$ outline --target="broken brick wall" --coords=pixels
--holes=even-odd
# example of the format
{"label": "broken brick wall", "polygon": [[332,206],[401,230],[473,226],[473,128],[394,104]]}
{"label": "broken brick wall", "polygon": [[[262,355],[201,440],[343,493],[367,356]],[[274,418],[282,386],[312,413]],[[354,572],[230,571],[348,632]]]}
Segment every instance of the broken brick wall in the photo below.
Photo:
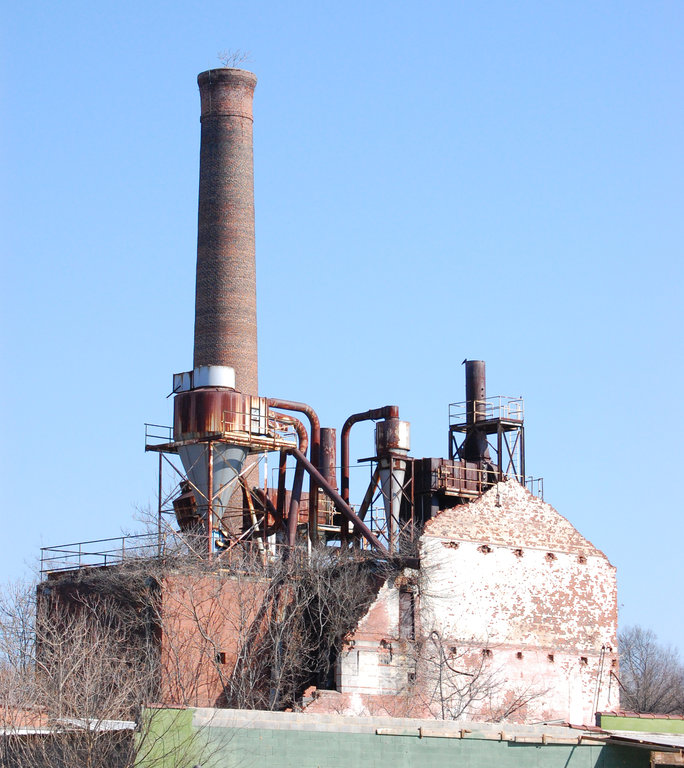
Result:
{"label": "broken brick wall", "polygon": [[[582,537],[564,517],[513,481],[500,483],[474,502],[443,511],[427,524],[420,543],[421,567],[419,576],[407,572],[405,580],[386,584],[353,634],[338,661],[338,696],[326,696],[309,705],[315,711],[352,711],[377,715],[379,707],[388,714],[528,721],[558,719],[578,723],[592,723],[595,711],[618,706],[618,688],[612,673],[617,665],[617,594],[615,570],[603,553]],[[417,583],[414,624],[415,639],[408,638],[407,617],[406,580]]]}

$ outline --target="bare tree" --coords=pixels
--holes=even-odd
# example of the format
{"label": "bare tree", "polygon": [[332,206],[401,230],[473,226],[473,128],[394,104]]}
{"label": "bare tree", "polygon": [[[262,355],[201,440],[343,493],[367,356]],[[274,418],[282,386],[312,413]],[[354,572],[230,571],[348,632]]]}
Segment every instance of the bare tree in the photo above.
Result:
{"label": "bare tree", "polygon": [[261,552],[237,552],[235,557],[220,561],[220,568],[192,560],[178,563],[165,575],[160,620],[163,624],[163,676],[167,682],[165,697],[184,704],[211,703],[217,706],[253,709],[279,709],[296,707],[303,690],[312,685],[330,688],[334,664],[346,634],[352,630],[378,590],[386,564],[369,554],[322,547],[309,553],[296,551],[283,558],[265,557]]}
{"label": "bare tree", "polygon": [[653,631],[637,626],[628,628],[619,634],[621,701],[621,705],[626,709],[639,712],[669,714],[684,714],[684,667],[675,648],[660,645]]}
{"label": "bare tree", "polygon": [[448,720],[469,719],[497,722],[510,719],[514,720],[526,711],[532,703],[543,698],[548,690],[545,686],[508,680],[493,658],[491,648],[483,648],[481,643],[459,641],[447,638],[435,628],[423,631],[416,639],[407,657],[412,670],[410,677],[412,682],[407,689],[407,698],[411,705],[407,714]]}
{"label": "bare tree", "polygon": [[83,588],[72,593],[68,602],[44,583],[38,591],[31,584],[22,589],[15,585],[0,596],[0,764],[4,766],[41,767],[130,768],[134,765],[185,765],[201,756],[201,736],[176,740],[170,753],[162,745],[162,733],[174,728],[177,713],[151,709],[141,716],[142,706],[154,698],[158,684],[158,655],[146,632],[147,619],[134,605],[110,598],[106,589],[96,593]]}
{"label": "bare tree", "polygon": [[239,49],[226,49],[218,53],[217,57],[224,68],[234,68],[251,61],[251,55],[249,51],[243,51]]}

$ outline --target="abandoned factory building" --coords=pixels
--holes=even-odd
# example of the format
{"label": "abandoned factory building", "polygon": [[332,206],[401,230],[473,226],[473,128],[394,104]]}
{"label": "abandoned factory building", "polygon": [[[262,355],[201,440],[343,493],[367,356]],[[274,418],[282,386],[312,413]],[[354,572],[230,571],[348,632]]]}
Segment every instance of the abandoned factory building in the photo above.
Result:
{"label": "abandoned factory building", "polygon": [[[412,457],[409,425],[392,404],[356,411],[337,429],[323,426],[312,405],[261,393],[258,386],[252,137],[254,74],[224,67],[200,73],[201,119],[199,219],[195,304],[195,339],[192,369],[173,376],[173,424],[167,428],[148,424],[145,449],[159,458],[159,501],[152,543],[138,553],[131,543],[101,560],[75,561],[74,547],[45,549],[43,596],[73,600],[95,586],[98,569],[115,581],[117,568],[141,588],[125,592],[139,626],[122,634],[154,649],[158,701],[170,705],[297,710],[301,712],[492,721],[593,723],[596,713],[618,707],[616,574],[609,560],[548,503],[526,473],[523,399],[487,396],[484,361],[464,360],[465,400],[450,408],[448,457]],[[370,480],[364,494],[350,482],[350,433],[355,423],[375,422],[375,443],[367,449]],[[266,462],[276,480],[267,483]]]}

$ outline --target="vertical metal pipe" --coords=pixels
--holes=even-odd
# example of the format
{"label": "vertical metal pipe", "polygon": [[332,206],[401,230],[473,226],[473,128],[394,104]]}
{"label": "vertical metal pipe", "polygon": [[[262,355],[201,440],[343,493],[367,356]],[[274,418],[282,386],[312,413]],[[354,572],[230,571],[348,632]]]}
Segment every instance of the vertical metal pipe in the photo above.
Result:
{"label": "vertical metal pipe", "polygon": [[208,468],[207,493],[207,537],[208,557],[211,558],[213,551],[213,478],[214,472],[213,463],[213,444],[210,440],[207,445],[208,453],[208,459],[207,464]]}
{"label": "vertical metal pipe", "polygon": [[[311,428],[311,442],[310,455],[312,464],[318,469],[320,464],[320,454],[321,428],[318,416],[312,407],[304,403],[276,398],[269,398],[267,402],[269,406],[304,413],[308,417]],[[317,537],[318,489],[314,479],[310,476],[309,491],[309,537],[312,544]]]}
{"label": "vertical metal pipe", "polygon": [[485,362],[477,360],[465,360],[466,376],[466,417],[467,423],[471,424],[485,418],[486,383]]}
{"label": "vertical metal pipe", "polygon": [[319,470],[331,487],[337,489],[336,472],[336,429],[332,428],[321,428],[320,433],[320,465]]}
{"label": "vertical metal pipe", "polygon": [[[288,519],[288,545],[294,546],[296,539],[296,532],[303,480],[304,468],[298,463],[296,467]],[[299,449],[305,456],[308,446],[308,436],[305,428],[301,421],[288,414],[284,414],[273,411],[270,411],[271,416],[279,421],[286,422],[292,424],[297,432],[299,443]],[[311,506],[311,498],[309,502]]]}
{"label": "vertical metal pipe", "polygon": [[158,472],[158,506],[157,529],[158,540],[157,547],[158,551],[157,555],[160,559],[162,552],[162,485],[163,463],[163,455],[160,451],[159,455]]}
{"label": "vertical metal pipe", "polygon": [[286,474],[287,462],[287,454],[282,450],[279,455],[278,484],[276,502],[276,507],[277,517],[281,520],[283,520],[285,516]]}
{"label": "vertical metal pipe", "polygon": [[303,482],[304,470],[302,463],[299,460],[296,465],[289,510],[288,515],[288,546],[293,547],[296,542],[296,535],[298,519],[299,507]]}

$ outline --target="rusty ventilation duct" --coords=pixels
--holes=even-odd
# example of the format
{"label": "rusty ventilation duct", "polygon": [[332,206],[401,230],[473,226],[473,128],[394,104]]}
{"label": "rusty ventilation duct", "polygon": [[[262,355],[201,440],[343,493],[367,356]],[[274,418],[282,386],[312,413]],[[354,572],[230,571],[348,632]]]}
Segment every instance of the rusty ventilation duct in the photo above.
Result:
{"label": "rusty ventilation duct", "polygon": [[267,430],[267,408],[265,400],[258,396],[255,252],[253,171],[252,102],[257,76],[245,70],[227,68],[205,71],[198,76],[201,101],[201,135],[195,317],[193,370],[174,376],[174,440],[181,443],[178,452],[192,486],[200,513],[206,518],[208,508],[212,510],[211,528],[217,528],[224,517],[248,452],[248,445],[201,442],[213,434],[235,430],[247,434],[264,434]]}

